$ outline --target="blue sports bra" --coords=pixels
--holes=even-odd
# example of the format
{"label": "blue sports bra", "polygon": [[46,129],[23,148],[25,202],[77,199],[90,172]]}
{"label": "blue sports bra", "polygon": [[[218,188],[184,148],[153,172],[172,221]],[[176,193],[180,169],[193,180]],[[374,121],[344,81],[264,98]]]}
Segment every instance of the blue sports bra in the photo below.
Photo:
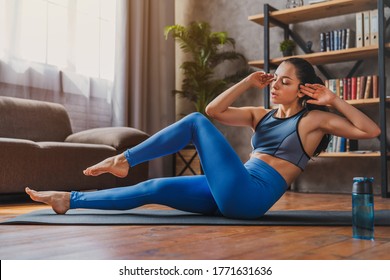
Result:
{"label": "blue sports bra", "polygon": [[287,118],[278,118],[274,116],[276,110],[272,110],[265,115],[259,122],[256,127],[254,134],[252,137],[251,142],[253,149],[252,153],[257,152],[267,154],[289,161],[303,170],[310,159],[310,157],[305,151],[298,133],[298,124],[302,117],[308,110],[304,109],[292,116]]}

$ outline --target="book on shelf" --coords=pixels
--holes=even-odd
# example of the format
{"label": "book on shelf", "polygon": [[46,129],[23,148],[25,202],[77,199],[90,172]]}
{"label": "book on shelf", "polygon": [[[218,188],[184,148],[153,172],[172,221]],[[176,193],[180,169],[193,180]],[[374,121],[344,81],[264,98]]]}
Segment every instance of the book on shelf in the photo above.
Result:
{"label": "book on shelf", "polygon": [[332,51],[346,49],[355,47],[361,47],[373,45],[378,45],[378,10],[377,9],[373,10],[369,10],[355,13],[356,25],[355,31],[349,28],[334,30],[320,33],[320,52],[328,51]]}
{"label": "book on shelf", "polygon": [[371,93],[371,88],[372,78],[371,76],[367,76],[365,91],[364,95],[364,99],[367,99],[373,96]]}
{"label": "book on shelf", "polygon": [[325,151],[329,153],[341,152],[345,152],[349,151],[349,139],[347,139],[343,137],[336,136],[332,136],[327,148]]}
{"label": "book on shelf", "polygon": [[355,35],[355,31],[351,29],[347,28],[349,29],[342,29],[325,32],[320,33],[320,52],[339,50],[351,48],[355,46],[355,41],[354,43]]}
{"label": "book on shelf", "polygon": [[325,80],[325,86],[342,99],[347,100],[356,100],[363,99],[378,98],[378,75],[369,75],[371,76],[366,76],[348,77]]}
{"label": "book on shelf", "polygon": [[320,52],[325,52],[326,50],[326,36],[324,32],[323,32],[321,33],[320,34]]}
{"label": "book on shelf", "polygon": [[371,45],[377,45],[378,43],[378,10],[376,9],[370,11],[370,41]]}
{"label": "book on shelf", "polygon": [[356,47],[361,47],[373,45],[378,45],[378,10],[376,9],[374,10],[370,10],[356,13]]}
{"label": "book on shelf", "polygon": [[347,49],[351,48],[355,46],[355,39],[356,35],[354,30],[347,28],[349,29],[344,29],[346,33],[345,36],[345,44],[343,48],[341,49]]}
{"label": "book on shelf", "polygon": [[378,77],[377,75],[373,75],[372,78],[372,90],[373,98],[377,98],[379,97],[378,90]]}
{"label": "book on shelf", "polygon": [[355,140],[351,140],[343,137],[335,136],[333,135],[326,149],[325,148],[325,152],[330,153],[350,152],[355,152],[359,151],[358,148],[358,142]]}
{"label": "book on shelf", "polygon": [[364,98],[364,94],[366,82],[366,76],[361,76],[358,80],[360,81],[359,84],[358,99],[362,99]]}
{"label": "book on shelf", "polygon": [[353,100],[357,99],[357,77],[351,77],[350,81],[351,85],[351,94],[350,98]]}
{"label": "book on shelf", "polygon": [[361,12],[357,12],[356,15],[356,47],[362,47],[364,46],[363,27],[363,13]]}
{"label": "book on shelf", "polygon": [[364,11],[363,14],[363,31],[364,37],[363,44],[364,46],[368,46],[372,44],[370,44],[371,39],[370,34],[370,11]]}

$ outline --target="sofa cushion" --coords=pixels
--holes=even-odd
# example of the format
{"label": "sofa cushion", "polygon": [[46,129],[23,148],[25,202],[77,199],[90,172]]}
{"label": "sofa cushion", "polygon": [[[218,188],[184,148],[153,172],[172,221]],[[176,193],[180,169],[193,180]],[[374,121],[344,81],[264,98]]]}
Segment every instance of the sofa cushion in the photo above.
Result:
{"label": "sofa cushion", "polygon": [[72,133],[72,131],[69,117],[64,107],[59,104],[40,101],[8,97],[0,97],[0,137],[24,139],[35,141],[64,141],[66,137]]}
{"label": "sofa cushion", "polygon": [[0,174],[0,193],[21,193],[27,185],[38,190],[84,190],[110,188],[116,186],[116,178],[110,174],[105,174],[97,177],[85,176],[82,171],[86,168],[101,161],[106,158],[116,155],[116,151],[114,148],[104,145],[81,144],[58,142],[36,142],[5,138],[0,138],[0,144],[2,151],[2,157],[0,157],[0,166],[2,166]]}
{"label": "sofa cushion", "polygon": [[1,168],[0,173],[0,193],[13,193],[20,192],[32,181],[29,179],[31,176],[30,168],[37,164],[36,160],[39,150],[39,146],[32,141],[7,138],[0,138],[0,145],[1,149],[0,164]]}
{"label": "sofa cushion", "polygon": [[134,146],[140,143],[148,138],[147,134],[137,129],[126,127],[110,127],[106,128],[99,128],[91,129],[79,132],[71,135],[66,138],[65,142],[76,143],[80,143],[99,144],[108,145],[113,147],[119,151],[121,151]]}
{"label": "sofa cushion", "polygon": [[74,190],[97,189],[109,188],[114,187],[116,178],[110,174],[104,174],[97,177],[86,176],[82,173],[84,169],[97,163],[109,157],[116,155],[116,150],[110,146],[104,145],[84,144],[53,142],[37,142],[40,148],[38,155],[38,160],[41,166],[34,168],[35,172],[45,175],[35,180],[40,182],[35,189],[46,189],[54,184],[56,189],[65,190]]}

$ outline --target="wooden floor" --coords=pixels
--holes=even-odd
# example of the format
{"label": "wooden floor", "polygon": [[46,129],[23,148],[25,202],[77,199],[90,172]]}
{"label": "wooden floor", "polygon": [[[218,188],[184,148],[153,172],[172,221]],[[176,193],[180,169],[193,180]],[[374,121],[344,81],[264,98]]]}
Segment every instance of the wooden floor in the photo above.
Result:
{"label": "wooden floor", "polygon": [[[363,259],[367,260],[390,259],[390,227],[375,227],[375,241],[356,240],[351,238],[351,227],[293,226],[81,226],[1,225],[0,230],[0,258],[4,260],[27,259],[89,259],[93,260],[104,259],[136,259],[140,260],[163,259],[185,260],[196,259],[200,260],[213,259],[301,259]],[[287,192],[279,202],[274,206],[272,210],[325,210],[351,210],[351,197],[347,195],[307,194]],[[0,205],[0,221],[34,210],[46,207],[32,203],[14,204],[4,204]],[[375,196],[375,209],[390,209],[390,200]],[[148,206],[155,208],[159,206]]]}

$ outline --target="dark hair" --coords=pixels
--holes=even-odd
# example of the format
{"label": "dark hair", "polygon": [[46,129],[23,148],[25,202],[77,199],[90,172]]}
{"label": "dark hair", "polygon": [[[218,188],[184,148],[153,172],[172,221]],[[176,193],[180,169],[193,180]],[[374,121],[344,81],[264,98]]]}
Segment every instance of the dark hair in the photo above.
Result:
{"label": "dark hair", "polygon": [[[307,61],[305,59],[293,57],[285,60],[284,62],[292,64],[295,68],[297,78],[300,80],[300,84],[307,84],[305,83],[314,84],[319,84],[324,85],[324,83],[320,77],[318,77],[313,66]],[[309,110],[319,110],[328,112],[329,110],[327,106],[323,106],[312,104],[307,103],[307,100],[312,99],[310,96],[305,95],[299,99],[302,103],[302,106],[306,107]],[[331,137],[329,134],[325,134],[315,151],[313,156],[316,156],[323,151],[325,151],[330,141]]]}

